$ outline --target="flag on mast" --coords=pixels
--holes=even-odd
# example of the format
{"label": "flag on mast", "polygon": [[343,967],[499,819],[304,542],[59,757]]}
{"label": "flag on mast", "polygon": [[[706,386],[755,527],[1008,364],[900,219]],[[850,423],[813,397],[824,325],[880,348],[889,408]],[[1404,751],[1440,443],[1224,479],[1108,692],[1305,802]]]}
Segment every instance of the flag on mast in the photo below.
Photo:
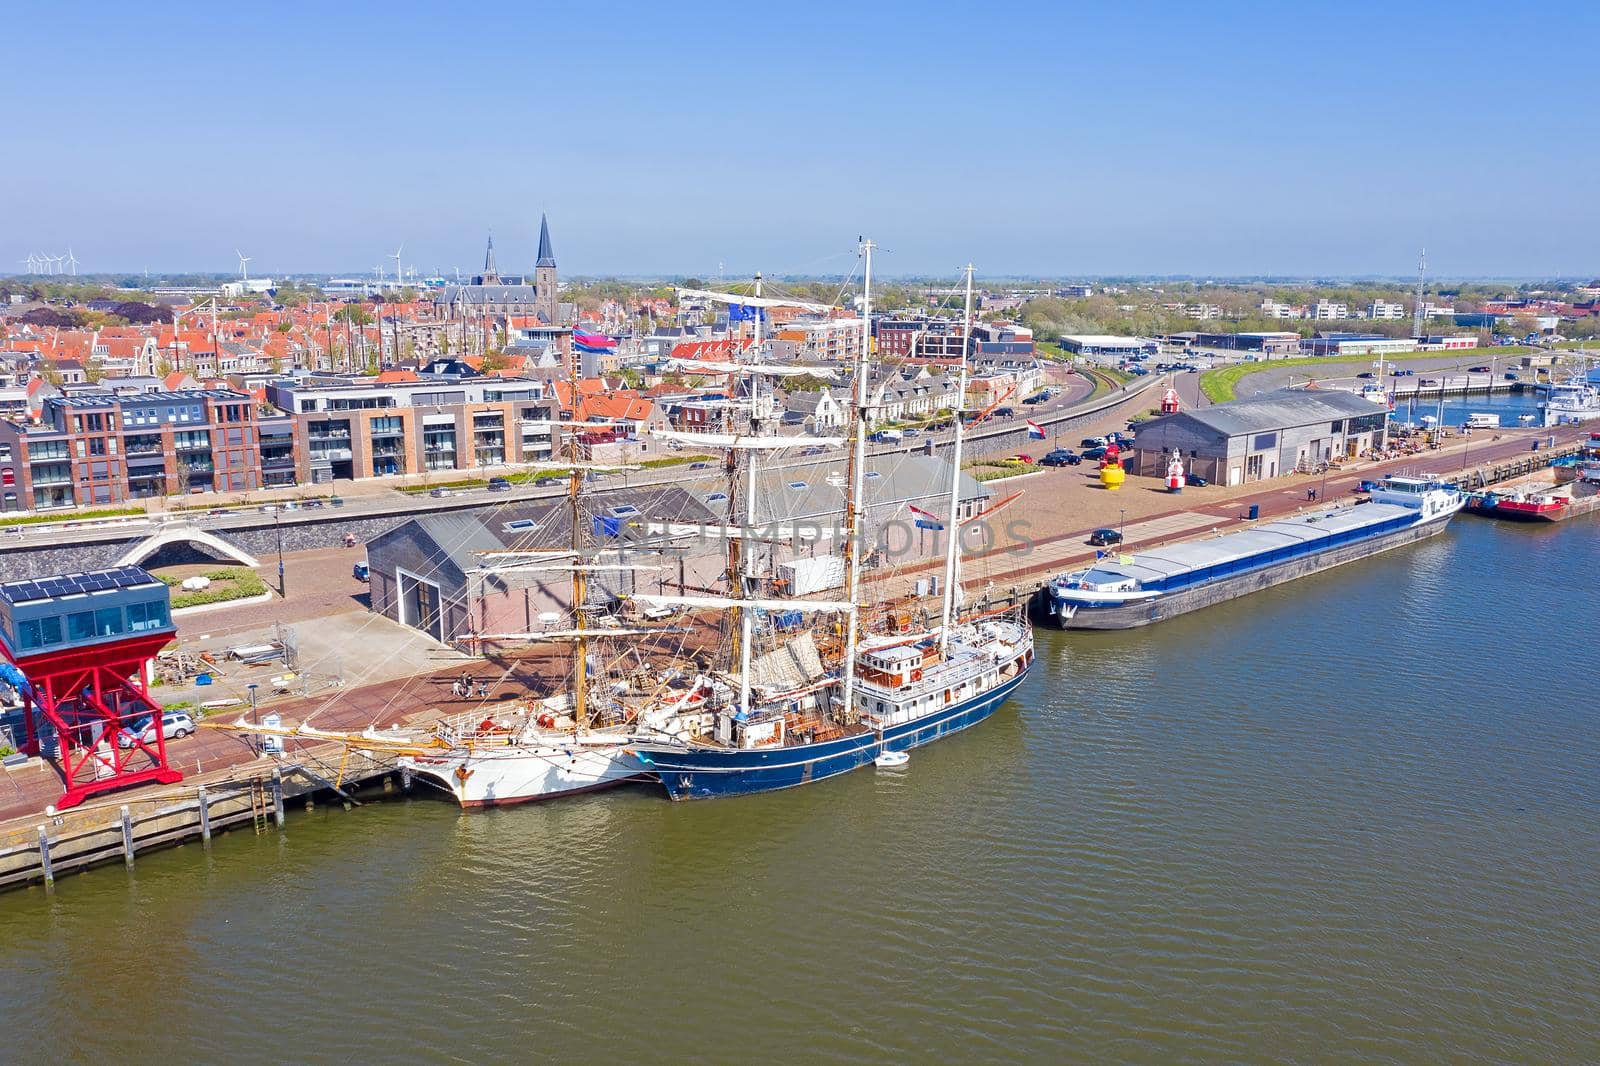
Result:
{"label": "flag on mast", "polygon": [[914,518],[914,523],[917,528],[939,531],[945,530],[945,523],[935,515],[913,505],[907,505]]}
{"label": "flag on mast", "polygon": [[1045,428],[1035,421],[1029,420],[1027,422],[1028,435],[1030,439],[1044,440],[1047,435]]}

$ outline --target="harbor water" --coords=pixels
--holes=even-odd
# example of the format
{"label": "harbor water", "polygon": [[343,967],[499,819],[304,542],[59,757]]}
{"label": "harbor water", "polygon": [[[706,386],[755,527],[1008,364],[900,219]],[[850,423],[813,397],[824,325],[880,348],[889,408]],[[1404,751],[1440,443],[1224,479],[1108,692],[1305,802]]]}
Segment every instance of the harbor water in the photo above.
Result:
{"label": "harbor water", "polygon": [[1039,633],[1039,666],[1017,698],[979,728],[914,753],[903,771],[870,770],[788,793],[675,805],[642,787],[531,807],[465,815],[433,796],[291,815],[284,833],[235,833],[58,882],[0,898],[0,968],[8,1058],[145,1062],[914,1061],[1338,1061],[1565,1062],[1592,1060],[1600,1043],[1600,825],[1593,575],[1600,572],[1600,525],[1521,526],[1460,518],[1439,538],[1131,633]]}

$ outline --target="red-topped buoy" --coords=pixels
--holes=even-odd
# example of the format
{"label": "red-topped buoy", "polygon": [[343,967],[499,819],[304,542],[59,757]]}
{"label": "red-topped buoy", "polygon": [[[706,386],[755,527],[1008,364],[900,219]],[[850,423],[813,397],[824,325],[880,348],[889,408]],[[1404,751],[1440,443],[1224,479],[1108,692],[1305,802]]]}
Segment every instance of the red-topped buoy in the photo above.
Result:
{"label": "red-topped buoy", "polygon": [[1170,492],[1175,493],[1181,492],[1186,483],[1186,479],[1181,459],[1174,455],[1167,469],[1167,486]]}
{"label": "red-topped buoy", "polygon": [[1180,402],[1178,394],[1174,387],[1169,387],[1165,392],[1161,401],[1160,408],[1162,415],[1173,414],[1179,412]]}

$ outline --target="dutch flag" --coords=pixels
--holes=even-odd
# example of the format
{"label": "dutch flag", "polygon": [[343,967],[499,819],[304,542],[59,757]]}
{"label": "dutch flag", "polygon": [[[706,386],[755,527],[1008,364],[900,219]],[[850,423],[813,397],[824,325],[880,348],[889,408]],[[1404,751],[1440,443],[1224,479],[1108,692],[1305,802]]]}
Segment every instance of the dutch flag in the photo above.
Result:
{"label": "dutch flag", "polygon": [[1030,439],[1044,440],[1048,435],[1044,427],[1038,423],[1028,419],[1027,423],[1028,435]]}
{"label": "dutch flag", "polygon": [[944,523],[934,515],[913,505],[908,505],[909,509],[914,518],[914,523],[917,528],[939,531],[946,529]]}

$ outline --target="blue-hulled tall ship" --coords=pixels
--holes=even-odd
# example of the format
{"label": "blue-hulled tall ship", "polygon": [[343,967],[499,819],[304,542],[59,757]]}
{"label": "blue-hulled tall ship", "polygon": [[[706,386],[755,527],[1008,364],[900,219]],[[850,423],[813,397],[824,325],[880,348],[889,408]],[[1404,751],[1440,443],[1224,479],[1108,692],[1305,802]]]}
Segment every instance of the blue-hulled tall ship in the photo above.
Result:
{"label": "blue-hulled tall ship", "polygon": [[[959,494],[963,421],[958,417],[951,463],[942,607],[938,626],[919,632],[869,632],[862,592],[860,544],[864,517],[872,243],[864,242],[863,340],[854,368],[853,436],[842,542],[846,586],[842,600],[758,598],[763,582],[753,571],[755,550],[730,551],[729,585],[740,592],[730,598],[635,596],[649,604],[717,608],[738,613],[736,664],[726,672],[706,671],[673,697],[678,708],[640,715],[657,736],[632,748],[676,800],[758,793],[820,781],[870,764],[897,765],[906,751],[984,721],[1021,685],[1034,664],[1032,631],[1019,607],[963,618],[959,598]],[[777,629],[797,614],[823,623],[785,635]],[[729,440],[735,450],[755,452],[759,436]],[[962,355],[959,396],[966,397],[966,355]],[[971,270],[968,266],[967,332],[971,324]],[[752,477],[746,483],[751,511],[755,503]]]}

